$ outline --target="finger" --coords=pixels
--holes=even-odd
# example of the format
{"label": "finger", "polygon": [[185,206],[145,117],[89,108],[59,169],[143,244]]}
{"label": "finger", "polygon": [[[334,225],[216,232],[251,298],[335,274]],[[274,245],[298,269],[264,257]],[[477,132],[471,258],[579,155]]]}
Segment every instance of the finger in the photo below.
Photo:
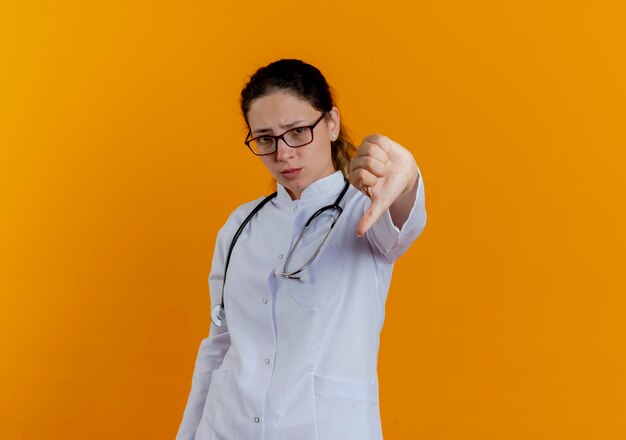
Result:
{"label": "finger", "polygon": [[376,143],[372,143],[366,140],[359,148],[356,153],[355,157],[369,156],[377,159],[384,164],[388,163],[389,158],[383,147]]}
{"label": "finger", "polygon": [[383,135],[379,134],[374,134],[366,137],[363,142],[365,143],[374,144],[380,147],[385,153],[389,153],[391,151],[392,147],[390,139]]}
{"label": "finger", "polygon": [[383,213],[388,209],[391,204],[389,201],[382,199],[378,198],[374,198],[371,205],[362,217],[358,223],[356,232],[358,237],[362,237],[378,220]]}
{"label": "finger", "polygon": [[362,169],[369,172],[377,177],[383,177],[387,174],[388,168],[384,163],[373,157],[369,156],[364,156],[362,157],[356,157],[351,161],[350,166],[350,172],[353,172]]}
{"label": "finger", "polygon": [[364,169],[360,168],[348,174],[348,179],[351,184],[360,190],[364,190],[364,188],[372,187],[376,185],[378,178],[374,174]]}
{"label": "finger", "polygon": [[381,147],[386,154],[389,154],[392,150],[394,148],[394,144],[399,145],[393,141],[389,138],[387,136],[381,135]]}

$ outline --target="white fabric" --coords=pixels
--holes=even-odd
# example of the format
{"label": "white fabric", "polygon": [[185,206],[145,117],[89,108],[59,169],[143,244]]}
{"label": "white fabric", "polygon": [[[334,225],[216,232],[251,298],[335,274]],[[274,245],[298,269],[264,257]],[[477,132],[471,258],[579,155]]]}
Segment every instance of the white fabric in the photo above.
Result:
{"label": "white fabric", "polygon": [[[356,236],[356,224],[370,205],[370,199],[351,186],[340,204],[344,211],[318,256],[304,272],[304,281],[292,280],[279,276],[291,245],[296,240],[308,218],[321,207],[333,203],[343,188],[344,180],[340,171],[313,183],[302,192],[300,200],[292,200],[283,186],[278,185],[278,196],[260,210],[242,232],[231,256],[225,292],[226,323],[221,328],[211,324],[209,335],[200,345],[187,406],[176,440],[382,440],[378,400],[377,365],[380,333],[384,319],[384,309],[394,262],[420,234],[426,223],[423,182],[420,174],[416,200],[408,219],[400,230],[394,226],[388,210],[362,239]],[[259,203],[259,199],[236,208],[219,232],[209,278],[211,307],[220,303],[225,259],[233,235],[246,216]],[[298,246],[288,270],[296,270],[313,254],[327,230],[317,227]]]}

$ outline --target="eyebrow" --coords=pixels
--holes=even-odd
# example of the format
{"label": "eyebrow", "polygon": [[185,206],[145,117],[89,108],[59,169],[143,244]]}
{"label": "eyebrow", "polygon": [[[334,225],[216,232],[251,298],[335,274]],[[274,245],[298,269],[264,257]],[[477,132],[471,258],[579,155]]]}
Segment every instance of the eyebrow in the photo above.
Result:
{"label": "eyebrow", "polygon": [[[280,128],[284,129],[288,129],[293,127],[298,124],[305,122],[307,121],[302,120],[298,120],[287,124],[281,125],[280,124]],[[250,132],[253,134],[258,134],[270,132],[273,130],[270,128],[261,128]]]}

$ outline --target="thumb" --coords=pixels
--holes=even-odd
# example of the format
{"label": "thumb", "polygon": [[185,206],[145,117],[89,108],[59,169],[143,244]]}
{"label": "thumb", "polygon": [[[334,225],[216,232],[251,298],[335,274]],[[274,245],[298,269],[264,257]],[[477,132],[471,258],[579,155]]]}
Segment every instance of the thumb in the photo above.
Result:
{"label": "thumb", "polygon": [[388,209],[391,204],[390,202],[383,200],[379,198],[373,198],[371,206],[369,208],[361,218],[357,226],[357,231],[356,229],[357,236],[362,237],[378,220],[383,213]]}

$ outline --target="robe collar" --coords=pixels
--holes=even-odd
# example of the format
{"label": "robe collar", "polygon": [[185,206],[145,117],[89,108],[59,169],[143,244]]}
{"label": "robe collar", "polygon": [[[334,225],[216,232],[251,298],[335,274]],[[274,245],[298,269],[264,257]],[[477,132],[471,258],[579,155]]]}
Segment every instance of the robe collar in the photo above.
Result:
{"label": "robe collar", "polygon": [[344,177],[341,171],[337,171],[332,174],[316,181],[312,183],[306,188],[302,192],[299,200],[293,200],[283,185],[277,182],[277,196],[274,202],[280,207],[290,207],[295,205],[312,203],[326,199],[330,197],[336,197],[341,191],[345,185]]}

